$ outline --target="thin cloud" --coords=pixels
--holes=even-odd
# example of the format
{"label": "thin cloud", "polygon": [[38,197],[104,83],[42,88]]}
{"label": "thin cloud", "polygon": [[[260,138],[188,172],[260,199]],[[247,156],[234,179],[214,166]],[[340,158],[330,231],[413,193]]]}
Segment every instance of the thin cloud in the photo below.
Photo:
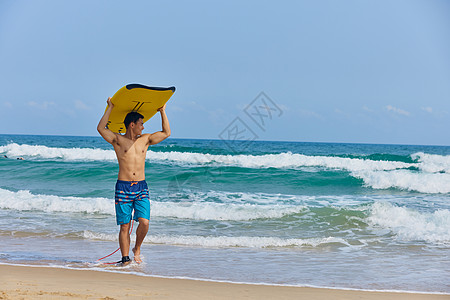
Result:
{"label": "thin cloud", "polygon": [[172,111],[179,112],[183,112],[184,110],[182,107],[175,105],[170,104],[169,109]]}
{"label": "thin cloud", "polygon": [[432,107],[422,107],[421,109],[426,112],[431,113],[433,113],[433,111]]}
{"label": "thin cloud", "polygon": [[55,105],[55,103],[53,102],[43,101],[45,102],[39,103],[34,101],[30,101],[26,104],[29,106],[33,108],[36,108],[45,110],[49,107],[53,105]]}
{"label": "thin cloud", "polygon": [[364,111],[372,113],[373,112],[375,111],[371,109],[364,105],[362,108]]}
{"label": "thin cloud", "polygon": [[350,114],[349,113],[342,110],[338,108],[335,108],[334,111],[335,114],[343,117],[350,117]]}
{"label": "thin cloud", "polygon": [[397,114],[406,116],[410,116],[410,112],[407,111],[390,105],[388,105],[385,107],[387,110],[388,111],[393,112]]}
{"label": "thin cloud", "polygon": [[82,110],[86,111],[91,109],[90,107],[85,104],[85,103],[80,100],[76,100],[75,103],[75,108],[78,110]]}
{"label": "thin cloud", "polygon": [[225,123],[231,118],[229,113],[224,110],[220,108],[217,109],[212,111],[209,111],[208,114],[208,119],[212,122],[218,125],[221,125]]}
{"label": "thin cloud", "polygon": [[209,111],[201,104],[195,101],[190,101],[186,103],[187,105],[188,106],[189,106],[194,109],[202,111],[207,111],[205,112]]}
{"label": "thin cloud", "polygon": [[301,116],[307,117],[311,117],[316,118],[321,120],[324,119],[323,116],[313,111],[308,110],[300,109],[299,112]]}
{"label": "thin cloud", "polygon": [[12,108],[14,106],[9,102],[3,102],[3,105],[8,108]]}

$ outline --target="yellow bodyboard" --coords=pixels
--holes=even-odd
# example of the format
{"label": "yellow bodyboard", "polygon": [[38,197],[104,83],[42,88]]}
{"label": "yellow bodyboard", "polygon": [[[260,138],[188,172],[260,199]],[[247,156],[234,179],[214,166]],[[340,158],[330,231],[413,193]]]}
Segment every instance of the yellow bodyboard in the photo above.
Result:
{"label": "yellow bodyboard", "polygon": [[107,124],[107,128],[116,133],[125,133],[126,129],[124,123],[123,124],[125,118],[128,113],[134,111],[138,112],[144,116],[144,123],[156,114],[158,109],[164,105],[168,101],[175,91],[175,87],[164,88],[158,87],[151,87],[139,84],[128,84],[117,91],[111,99],[114,106],[112,110]]}

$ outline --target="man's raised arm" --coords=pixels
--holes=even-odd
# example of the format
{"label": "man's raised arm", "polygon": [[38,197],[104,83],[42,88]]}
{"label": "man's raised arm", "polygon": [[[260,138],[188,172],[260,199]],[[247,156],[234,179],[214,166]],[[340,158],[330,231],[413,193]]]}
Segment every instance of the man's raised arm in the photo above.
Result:
{"label": "man's raised arm", "polygon": [[165,105],[157,110],[161,113],[162,127],[162,131],[159,131],[154,133],[150,135],[149,140],[149,144],[152,145],[156,144],[162,141],[168,137],[170,136],[171,132],[169,123],[165,110],[166,105]]}
{"label": "man's raised arm", "polygon": [[97,127],[97,129],[101,136],[108,142],[112,144],[115,140],[116,139],[116,135],[110,130],[106,128],[107,123],[109,119],[109,117],[114,106],[111,101],[111,100],[110,96],[107,100],[108,107],[100,121]]}

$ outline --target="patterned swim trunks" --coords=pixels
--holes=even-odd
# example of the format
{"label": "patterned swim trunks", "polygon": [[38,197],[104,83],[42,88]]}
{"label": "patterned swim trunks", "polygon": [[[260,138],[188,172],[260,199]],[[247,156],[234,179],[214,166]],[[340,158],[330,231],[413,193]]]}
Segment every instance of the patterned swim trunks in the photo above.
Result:
{"label": "patterned swim trunks", "polygon": [[118,180],[115,189],[115,205],[117,225],[128,224],[131,220],[133,209],[135,214],[133,218],[136,222],[140,218],[150,219],[150,206],[148,186],[145,180],[141,181],[126,181]]}

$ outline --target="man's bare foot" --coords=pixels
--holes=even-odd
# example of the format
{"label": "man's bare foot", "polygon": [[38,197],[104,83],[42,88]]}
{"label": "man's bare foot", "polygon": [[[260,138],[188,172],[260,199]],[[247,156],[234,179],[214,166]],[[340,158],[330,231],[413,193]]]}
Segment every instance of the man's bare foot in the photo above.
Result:
{"label": "man's bare foot", "polygon": [[140,257],[140,249],[136,249],[136,248],[135,246],[132,250],[132,251],[134,254],[134,259],[136,262],[136,263],[140,264],[142,261]]}

